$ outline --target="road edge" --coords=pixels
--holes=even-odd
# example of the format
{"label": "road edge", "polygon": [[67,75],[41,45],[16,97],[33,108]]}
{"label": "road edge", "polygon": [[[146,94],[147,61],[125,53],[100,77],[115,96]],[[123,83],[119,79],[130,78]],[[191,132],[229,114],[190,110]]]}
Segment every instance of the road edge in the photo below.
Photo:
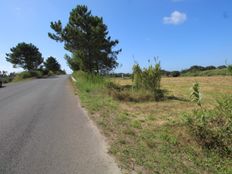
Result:
{"label": "road edge", "polygon": [[103,152],[105,153],[106,157],[110,162],[112,165],[111,167],[115,169],[117,171],[113,171],[117,173],[114,174],[123,174],[123,169],[120,168],[115,157],[111,154],[110,155],[109,150],[110,146],[107,139],[104,135],[101,130],[97,125],[91,118],[89,115],[89,112],[81,105],[81,101],[78,95],[77,90],[74,83],[77,83],[77,80],[71,75],[69,79],[70,79],[70,82],[73,89],[78,102],[77,102],[79,107],[83,110],[82,111],[89,122],[91,127],[94,131],[93,131],[96,136],[99,137],[99,141],[100,139],[102,146],[103,144]]}

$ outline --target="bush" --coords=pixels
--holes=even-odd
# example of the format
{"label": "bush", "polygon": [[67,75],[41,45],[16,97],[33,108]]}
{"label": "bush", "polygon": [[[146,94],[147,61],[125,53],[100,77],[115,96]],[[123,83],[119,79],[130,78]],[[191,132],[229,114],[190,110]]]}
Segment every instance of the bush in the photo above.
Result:
{"label": "bush", "polygon": [[47,69],[41,69],[43,68],[39,69],[39,70],[42,74],[43,76],[47,76],[49,72]]}
{"label": "bush", "polygon": [[49,71],[48,74],[48,76],[52,76],[55,75],[53,71]]}
{"label": "bush", "polygon": [[154,66],[156,67],[151,66],[150,65],[148,69],[145,68],[142,74],[142,77],[144,89],[146,89],[152,92],[155,98],[158,100],[158,96],[157,93],[160,89],[161,76],[161,72],[160,63],[158,63]]}
{"label": "bush", "polygon": [[30,72],[31,76],[31,77],[42,78],[43,76],[43,71],[39,70],[34,71]]}
{"label": "bush", "polygon": [[226,69],[228,67],[225,65],[220,65],[222,66],[218,66],[217,69]]}
{"label": "bush", "polygon": [[26,71],[21,73],[18,75],[24,79],[32,77],[32,74],[29,72]]}
{"label": "bush", "polygon": [[230,75],[232,75],[232,65],[228,65],[227,69]]}
{"label": "bush", "polygon": [[133,67],[133,74],[132,79],[134,83],[133,86],[138,90],[147,90],[151,93],[152,93],[155,100],[160,100],[161,94],[160,86],[162,71],[161,73],[161,68],[160,63],[156,63],[154,67],[152,66],[147,67],[149,68],[144,68],[142,71],[138,64],[135,64]]}
{"label": "bush", "polygon": [[204,70],[212,70],[216,69],[216,67],[211,65],[212,66],[206,66]]}
{"label": "bush", "polygon": [[133,69],[132,79],[134,87],[138,89],[142,87],[142,73],[143,73],[139,65],[140,64],[135,64],[132,69]]}
{"label": "bush", "polygon": [[13,81],[20,81],[27,78],[31,78],[32,77],[30,73],[25,71],[26,72],[17,73],[14,78]]}
{"label": "bush", "polygon": [[199,109],[194,111],[193,114],[187,116],[187,123],[189,126],[192,132],[196,138],[197,142],[205,148],[208,149],[218,152],[219,154],[226,155],[232,155],[232,96],[224,96],[222,99],[217,101],[217,105],[214,109],[208,110]]}
{"label": "bush", "polygon": [[179,77],[181,75],[179,71],[173,71],[170,73],[172,77]]}
{"label": "bush", "polygon": [[42,70],[37,70],[33,71],[30,71],[32,72],[26,71],[19,73],[17,73],[14,78],[13,81],[19,81],[30,78],[42,78],[44,74]]}

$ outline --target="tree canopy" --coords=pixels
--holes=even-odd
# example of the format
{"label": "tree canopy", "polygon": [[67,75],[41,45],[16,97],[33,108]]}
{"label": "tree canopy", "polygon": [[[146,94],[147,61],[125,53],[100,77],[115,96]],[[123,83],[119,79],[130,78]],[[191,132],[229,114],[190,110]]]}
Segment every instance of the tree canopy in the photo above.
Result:
{"label": "tree canopy", "polygon": [[71,11],[69,19],[67,25],[63,27],[61,21],[59,20],[56,22],[51,22],[51,27],[55,33],[48,33],[49,37],[54,40],[58,42],[64,42],[64,48],[72,53],[72,57],[66,57],[66,59],[70,65],[73,70],[81,69],[81,70],[93,73],[94,72],[104,72],[109,71],[117,67],[117,56],[121,50],[114,51],[113,48],[118,44],[118,40],[112,40],[110,36],[108,36],[108,30],[107,26],[103,22],[103,18],[97,16],[93,16],[85,5],[79,5]]}
{"label": "tree canopy", "polygon": [[40,53],[38,48],[32,44],[31,43],[29,44],[22,42],[23,43],[19,43],[17,46],[10,49],[11,52],[6,54],[6,60],[14,65],[12,66],[15,67],[20,67],[26,70],[31,71],[36,70],[40,64],[44,63],[43,62],[42,54]]}
{"label": "tree canopy", "polygon": [[56,72],[57,72],[61,71],[61,67],[57,60],[55,60],[57,59],[51,56],[47,58],[47,59],[44,63],[45,68],[49,71]]}

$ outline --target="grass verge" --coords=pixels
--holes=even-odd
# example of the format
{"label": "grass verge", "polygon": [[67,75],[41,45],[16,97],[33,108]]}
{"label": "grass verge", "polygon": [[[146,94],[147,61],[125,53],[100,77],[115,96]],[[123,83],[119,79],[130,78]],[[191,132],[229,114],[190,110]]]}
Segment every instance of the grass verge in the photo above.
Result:
{"label": "grass verge", "polygon": [[126,169],[124,173],[132,173],[132,172],[148,174],[159,173],[193,173],[219,173],[223,174],[232,173],[232,161],[230,157],[223,157],[216,153],[204,149],[197,141],[189,130],[188,123],[187,125],[183,113],[190,114],[196,106],[188,100],[189,89],[194,81],[203,81],[202,87],[205,102],[203,106],[210,108],[214,103],[212,99],[217,96],[213,92],[212,88],[219,93],[232,93],[232,81],[230,77],[225,78],[215,77],[209,77],[212,79],[202,78],[169,78],[162,80],[162,88],[169,91],[170,99],[158,102],[151,101],[149,102],[129,102],[116,100],[112,97],[108,95],[109,93],[107,86],[108,82],[112,81],[121,85],[130,85],[129,80],[119,79],[110,79],[88,75],[80,72],[75,72],[73,75],[77,80],[76,84],[77,92],[80,97],[82,104],[89,112],[91,117],[97,124],[109,141],[110,147],[110,153],[115,156],[121,168]]}

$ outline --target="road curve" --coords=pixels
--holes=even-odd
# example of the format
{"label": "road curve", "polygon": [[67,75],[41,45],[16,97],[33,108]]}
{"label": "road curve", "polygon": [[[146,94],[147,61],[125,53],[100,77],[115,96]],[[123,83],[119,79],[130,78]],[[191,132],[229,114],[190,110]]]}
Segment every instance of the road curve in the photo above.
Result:
{"label": "road curve", "polygon": [[111,157],[107,154],[105,144],[103,138],[89,120],[82,110],[77,99],[74,95],[69,80],[69,76],[61,76],[53,78],[34,80],[16,84],[12,84],[0,89],[0,174],[119,174],[120,170]]}

